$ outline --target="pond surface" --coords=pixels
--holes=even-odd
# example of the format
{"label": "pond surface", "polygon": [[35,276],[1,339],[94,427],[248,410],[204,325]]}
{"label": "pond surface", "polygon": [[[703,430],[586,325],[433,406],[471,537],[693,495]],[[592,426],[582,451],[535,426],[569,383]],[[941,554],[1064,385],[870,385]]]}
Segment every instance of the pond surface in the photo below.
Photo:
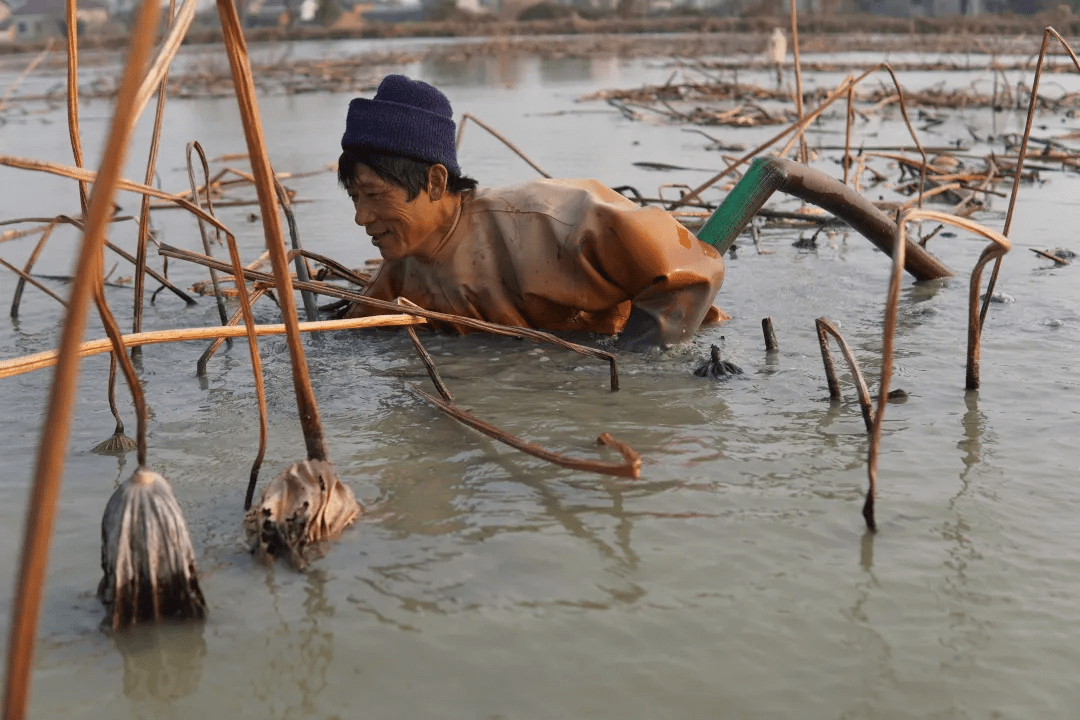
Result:
{"label": "pond surface", "polygon": [[[242,498],[258,438],[255,392],[244,343],[220,350],[201,381],[194,366],[206,343],[147,346],[140,367],[151,411],[149,463],[171,481],[191,531],[210,614],[204,625],[145,629],[115,637],[99,630],[100,518],[112,490],[134,470],[134,462],[89,452],[114,429],[106,399],[107,355],[84,359],[35,659],[31,716],[43,718],[787,718],[1071,718],[1080,699],[1080,453],[1073,439],[1080,428],[1080,286],[1075,265],[1057,268],[1030,250],[1076,246],[1080,180],[1076,173],[1048,172],[1022,190],[998,289],[1016,301],[990,305],[982,347],[982,390],[964,391],[968,274],[985,243],[961,231],[932,239],[929,247],[959,273],[955,279],[920,284],[904,279],[892,387],[907,390],[908,401],[888,406],[880,458],[877,536],[866,535],[860,511],[866,484],[867,437],[847,374],[843,402],[830,404],[814,327],[817,316],[835,321],[876,387],[889,260],[853,232],[819,236],[816,251],[793,248],[804,229],[765,229],[759,254],[744,236],[716,302],[734,318],[672,352],[619,355],[622,390],[609,392],[606,365],[553,347],[487,336],[428,336],[426,342],[456,398],[478,416],[542,446],[580,457],[613,457],[593,443],[606,430],[644,457],[640,481],[615,480],[560,469],[497,444],[440,414],[406,389],[431,386],[403,332],[332,333],[304,341],[335,467],[368,511],[305,573],[260,565],[243,548]],[[726,164],[705,138],[678,125],[631,121],[602,102],[575,102],[594,90],[664,82],[675,69],[666,61],[511,57],[356,69],[374,79],[395,69],[442,86],[455,107],[493,125],[553,176],[587,176],[673,197],[666,184],[698,185]],[[289,181],[305,246],[357,268],[374,254],[327,165],[336,159],[348,95],[317,93],[259,100],[272,160],[279,171],[316,173]],[[15,578],[29,483],[51,371],[0,380],[0,577]],[[166,111],[157,182],[174,192],[187,187],[183,146],[198,139],[210,157],[245,151],[234,100],[170,100]],[[284,340],[261,341],[270,407],[270,440],[263,481],[304,455]],[[76,213],[78,192],[68,180],[1,167],[0,219]],[[0,153],[71,163],[63,108],[13,118],[0,127]],[[28,287],[18,320],[0,323],[0,346],[9,358],[55,347],[61,307]],[[927,145],[965,144],[980,159],[992,147],[972,140],[1023,130],[1023,114],[954,110],[919,136]],[[460,153],[461,166],[484,185],[529,180],[535,172],[477,125],[467,127]],[[148,307],[147,330],[214,324],[217,314],[209,297],[190,309],[166,290]],[[903,144],[907,133],[895,109],[855,126],[865,146]],[[161,241],[199,249],[197,223],[178,211],[162,210],[152,220]],[[81,108],[87,164],[96,167],[111,108],[100,100]],[[78,236],[60,228],[36,268],[43,275],[69,275]],[[218,211],[240,237],[247,262],[261,251],[261,226],[247,205]],[[713,343],[746,372],[726,383],[692,376]],[[909,87],[988,85],[991,73],[902,74]],[[843,114],[838,109],[809,135],[813,146],[843,146]],[[126,176],[142,180],[150,134],[147,115],[133,143]],[[712,136],[752,148],[778,130],[704,128]],[[975,219],[1000,231],[1008,198],[993,197]],[[1076,119],[1046,114],[1036,120],[1044,137],[1076,129]],[[107,291],[124,328],[131,327],[130,288]],[[200,268],[172,261],[168,273],[183,288],[205,277]],[[3,258],[21,266],[35,242],[21,239],[0,247]],[[766,355],[759,323],[768,315],[775,323],[781,351]],[[354,42],[296,47],[314,56],[363,49]],[[14,583],[0,585],[0,625],[6,638]],[[814,166],[837,176],[839,151],[822,151]],[[1076,91],[1078,75],[1058,75],[1048,93]],[[135,230],[121,223],[111,239],[131,250]],[[665,163],[699,170],[657,173],[635,162]],[[256,307],[260,322],[277,322],[277,308],[264,300]],[[3,271],[0,294],[6,304],[15,281]],[[884,185],[866,191],[873,199],[897,199]],[[124,214],[138,211],[135,196],[118,197]],[[131,435],[136,424],[127,400],[121,406]],[[824,88],[841,76],[807,77]],[[739,75],[767,84],[770,73]],[[95,319],[87,336],[103,337]]]}

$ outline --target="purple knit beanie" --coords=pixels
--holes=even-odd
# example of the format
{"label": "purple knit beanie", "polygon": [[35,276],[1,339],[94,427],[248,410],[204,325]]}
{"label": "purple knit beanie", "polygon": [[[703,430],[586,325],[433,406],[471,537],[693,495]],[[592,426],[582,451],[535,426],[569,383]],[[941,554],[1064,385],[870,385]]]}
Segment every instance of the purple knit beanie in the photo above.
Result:
{"label": "purple knit beanie", "polygon": [[427,83],[410,79],[402,75],[394,74],[383,78],[373,99],[355,98],[350,103],[347,115],[346,126],[341,143],[343,149],[356,146],[433,163],[442,163],[450,172],[459,173],[455,147],[455,127],[450,102],[442,92]]}

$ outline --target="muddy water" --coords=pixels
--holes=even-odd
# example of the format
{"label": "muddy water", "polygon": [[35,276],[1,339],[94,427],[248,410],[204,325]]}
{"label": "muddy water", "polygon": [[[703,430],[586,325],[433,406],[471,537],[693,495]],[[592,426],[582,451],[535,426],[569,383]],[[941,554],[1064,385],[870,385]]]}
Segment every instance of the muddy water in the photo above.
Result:
{"label": "muddy water", "polygon": [[[984,244],[960,233],[930,243],[960,278],[903,287],[893,385],[909,392],[907,403],[888,406],[881,458],[878,536],[866,536],[859,512],[866,479],[866,437],[850,383],[842,403],[829,403],[812,321],[823,314],[838,324],[875,385],[888,260],[854,234],[821,235],[816,250],[795,249],[799,230],[766,230],[760,254],[743,238],[717,302],[734,317],[675,352],[621,355],[622,391],[609,392],[605,365],[556,349],[508,339],[432,337],[427,344],[456,397],[479,416],[546,447],[580,456],[601,456],[593,441],[604,430],[635,447],[645,459],[641,481],[611,480],[554,468],[462,428],[407,392],[408,385],[429,386],[407,338],[399,333],[336,333],[305,341],[334,462],[369,512],[306,573],[261,567],[243,549],[240,526],[244,487],[259,432],[247,349],[239,342],[218,354],[202,382],[193,373],[203,343],[147,347],[141,369],[151,410],[149,463],[171,480],[191,528],[210,614],[207,623],[111,637],[98,629],[99,521],[108,496],[134,463],[88,452],[111,433],[104,355],[85,360],[35,657],[33,717],[383,718],[1072,717],[1080,697],[1078,471],[1080,299],[1075,266],[1055,269],[1029,248],[1076,247],[1080,178],[1054,171],[1023,189],[999,288],[1016,302],[991,305],[982,350],[982,391],[963,391],[967,274]],[[515,58],[396,68],[442,85],[456,107],[496,126],[553,175],[588,175],[653,194],[669,183],[699,184],[724,162],[701,135],[657,123],[632,123],[603,104],[574,102],[587,91],[665,81],[673,69],[660,62]],[[50,374],[40,372],[0,381],[0,577],[14,578],[28,485]],[[348,95],[314,94],[261,100],[267,138],[279,170],[315,171],[334,159]],[[225,99],[169,102],[159,168],[163,188],[185,188],[184,143],[199,139],[211,157],[244,149],[235,105]],[[356,267],[373,254],[329,171],[296,180],[298,221],[305,245]],[[283,340],[262,342],[272,416],[264,478],[304,455]],[[0,218],[75,212],[77,191],[66,181],[4,169]],[[0,152],[69,162],[63,110],[10,119],[0,130]],[[29,288],[18,321],[0,323],[0,346],[8,357],[54,347],[60,311],[56,302]],[[469,127],[459,156],[465,170],[487,185],[531,178],[534,171],[478,128]],[[1022,116],[954,111],[920,137],[938,146],[1022,129]],[[165,291],[148,310],[149,329],[211,324],[217,313],[206,298],[191,310]],[[164,242],[198,249],[197,225],[176,211],[160,211],[153,222]],[[857,128],[865,146],[903,143],[903,125],[894,114],[874,117]],[[713,343],[746,374],[723,384],[692,376]],[[44,274],[67,274],[77,237],[59,229],[39,267]],[[94,165],[110,111],[101,101],[82,109],[88,160]],[[262,239],[246,207],[220,210],[253,259]],[[752,147],[776,130],[707,128],[713,136]],[[972,73],[905,78],[911,85],[987,83],[991,75]],[[811,137],[818,146],[842,144],[842,116],[831,116]],[[150,129],[144,121],[126,174],[141,179]],[[976,219],[1000,229],[1007,201],[997,196]],[[781,351],[765,355],[759,322],[773,317]],[[127,327],[130,289],[111,288],[110,299]],[[2,247],[3,258],[22,264],[32,245],[24,240]],[[1046,115],[1042,135],[1076,128],[1074,119]],[[0,585],[0,624],[7,628],[14,583]],[[203,275],[175,262],[169,275],[186,287]],[[703,170],[651,173],[633,162],[660,162]],[[836,152],[823,152],[817,167],[837,174]],[[1076,89],[1076,76],[1054,76],[1055,88]],[[113,238],[130,249],[134,231],[123,226]],[[273,322],[277,308],[264,302],[257,315]],[[2,276],[5,304],[15,283]],[[312,54],[346,47],[306,46]]]}

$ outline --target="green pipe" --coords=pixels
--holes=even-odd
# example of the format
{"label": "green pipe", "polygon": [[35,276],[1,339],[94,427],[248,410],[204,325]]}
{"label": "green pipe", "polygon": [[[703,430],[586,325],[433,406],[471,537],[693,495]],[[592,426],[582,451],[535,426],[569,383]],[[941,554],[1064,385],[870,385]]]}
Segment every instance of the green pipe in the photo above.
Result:
{"label": "green pipe", "polygon": [[[753,160],[745,174],[698,232],[698,239],[714,247],[722,254],[726,252],[740,233],[773,193],[778,190],[825,209],[865,236],[877,247],[891,257],[896,229],[895,221],[864,197],[846,185],[822,172],[793,161],[777,157],[761,156]],[[905,269],[919,281],[954,276],[950,269],[921,246],[907,237],[905,251]]]}

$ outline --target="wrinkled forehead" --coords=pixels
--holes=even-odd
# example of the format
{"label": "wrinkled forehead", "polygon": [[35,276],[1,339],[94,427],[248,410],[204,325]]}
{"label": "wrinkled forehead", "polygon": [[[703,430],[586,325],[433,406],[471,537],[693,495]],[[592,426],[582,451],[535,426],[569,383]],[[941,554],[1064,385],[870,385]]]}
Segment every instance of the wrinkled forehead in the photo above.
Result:
{"label": "wrinkled forehead", "polygon": [[379,189],[393,185],[380,177],[371,167],[361,163],[356,163],[353,175],[349,182],[349,187],[358,190]]}

